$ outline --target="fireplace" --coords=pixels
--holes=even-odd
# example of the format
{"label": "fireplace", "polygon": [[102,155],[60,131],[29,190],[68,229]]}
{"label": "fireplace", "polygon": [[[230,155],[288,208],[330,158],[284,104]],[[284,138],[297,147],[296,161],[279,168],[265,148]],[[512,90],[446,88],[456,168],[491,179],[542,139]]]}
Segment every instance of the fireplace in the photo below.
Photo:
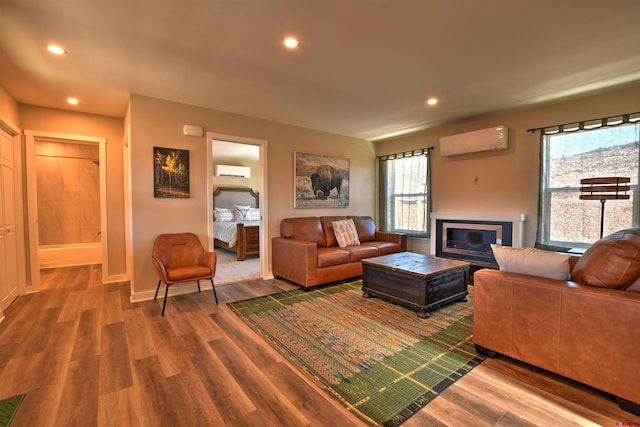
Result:
{"label": "fireplace", "polygon": [[522,247],[521,238],[523,222],[527,219],[524,215],[513,215],[506,218],[500,215],[493,217],[485,215],[475,217],[467,215],[440,215],[433,213],[432,218],[432,253],[439,257],[462,259],[479,266],[498,267],[491,249],[491,244],[497,244],[508,246]]}

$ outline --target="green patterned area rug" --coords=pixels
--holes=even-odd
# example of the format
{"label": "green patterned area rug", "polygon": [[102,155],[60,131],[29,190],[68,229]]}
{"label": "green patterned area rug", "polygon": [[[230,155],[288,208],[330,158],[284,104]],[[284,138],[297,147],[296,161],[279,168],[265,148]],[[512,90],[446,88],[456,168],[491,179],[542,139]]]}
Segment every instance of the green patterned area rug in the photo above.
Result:
{"label": "green patterned area rug", "polygon": [[14,396],[9,398],[0,400],[0,427],[6,427],[10,425],[19,407],[23,400],[25,395],[21,393],[21,395]]}
{"label": "green patterned area rug", "polygon": [[301,289],[229,304],[232,310],[298,368],[365,422],[372,425],[397,426],[422,408],[446,388],[481,362],[484,358],[477,354],[471,341],[473,317],[473,292],[471,288],[468,302],[455,302],[432,312],[428,319],[418,319],[415,311],[377,298],[362,298],[361,281],[326,286],[309,291]]}

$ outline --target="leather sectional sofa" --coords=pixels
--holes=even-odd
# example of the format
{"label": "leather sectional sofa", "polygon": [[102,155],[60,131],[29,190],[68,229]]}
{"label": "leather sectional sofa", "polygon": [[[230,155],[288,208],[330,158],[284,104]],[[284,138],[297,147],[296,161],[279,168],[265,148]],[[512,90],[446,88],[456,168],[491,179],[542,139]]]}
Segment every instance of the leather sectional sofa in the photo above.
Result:
{"label": "leather sectional sofa", "polygon": [[504,271],[485,269],[477,271],[474,276],[474,316],[473,341],[479,352],[489,356],[499,353],[572,379],[614,395],[622,409],[640,415],[640,229],[629,229],[606,237],[593,244],[580,258],[572,257],[569,261],[570,280],[560,280]]}
{"label": "leather sectional sofa", "polygon": [[[340,280],[361,276],[362,270],[361,260],[366,258],[406,251],[407,245],[407,236],[403,234],[377,231],[375,223],[370,216],[324,216],[320,217],[308,217],[286,218],[280,222],[280,237],[272,238],[272,268],[275,278],[283,278],[307,288]],[[352,218],[361,244],[342,248],[338,246],[332,222]]]}

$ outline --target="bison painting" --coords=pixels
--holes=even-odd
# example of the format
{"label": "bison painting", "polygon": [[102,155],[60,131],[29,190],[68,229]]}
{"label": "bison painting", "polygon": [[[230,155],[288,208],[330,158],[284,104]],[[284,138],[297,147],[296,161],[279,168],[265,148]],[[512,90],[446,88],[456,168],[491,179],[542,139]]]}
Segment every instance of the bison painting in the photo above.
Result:
{"label": "bison painting", "polygon": [[308,153],[294,152],[294,164],[295,168],[294,175],[294,208],[349,207],[350,182],[350,162],[349,158],[344,158]]}
{"label": "bison painting", "polygon": [[322,165],[317,168],[316,172],[310,176],[313,192],[316,198],[316,199],[327,200],[332,189],[336,188],[338,197],[340,196],[343,178],[340,172],[336,168],[326,165]]}

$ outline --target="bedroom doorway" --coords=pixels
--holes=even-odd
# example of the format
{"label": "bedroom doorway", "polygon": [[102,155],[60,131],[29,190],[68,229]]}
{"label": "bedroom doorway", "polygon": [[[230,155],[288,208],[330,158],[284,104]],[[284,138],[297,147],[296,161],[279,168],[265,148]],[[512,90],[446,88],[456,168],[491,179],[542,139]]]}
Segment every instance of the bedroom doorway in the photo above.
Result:
{"label": "bedroom doorway", "polygon": [[[218,257],[215,284],[220,285],[262,279],[266,261],[264,227],[265,220],[264,173],[266,149],[266,141],[257,140],[234,136],[208,133],[207,138],[210,154],[208,158],[208,170],[210,194],[209,213],[210,222],[209,239],[210,250],[215,250]],[[241,212],[234,212],[234,206],[250,207],[252,211],[244,218]],[[238,222],[243,224],[238,227]]]}

